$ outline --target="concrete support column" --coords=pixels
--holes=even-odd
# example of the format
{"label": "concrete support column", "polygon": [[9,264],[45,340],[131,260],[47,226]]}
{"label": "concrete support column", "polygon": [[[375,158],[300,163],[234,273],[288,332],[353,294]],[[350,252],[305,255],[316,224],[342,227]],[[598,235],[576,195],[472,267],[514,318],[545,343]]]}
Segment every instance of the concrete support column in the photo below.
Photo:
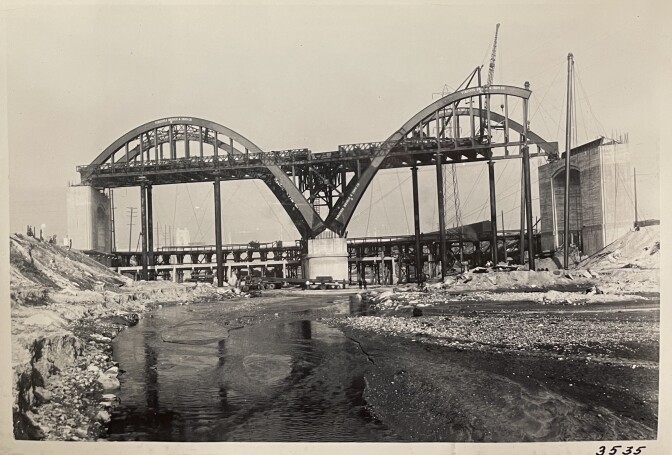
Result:
{"label": "concrete support column", "polygon": [[419,192],[418,185],[417,166],[413,166],[411,169],[412,173],[413,206],[415,236],[416,278],[418,283],[422,282],[422,273],[423,268],[422,259],[422,252],[420,238],[420,227],[419,204]]}
{"label": "concrete support column", "polygon": [[446,243],[445,220],[445,206],[443,180],[443,169],[440,154],[437,149],[436,158],[436,169],[437,191],[438,206],[439,226],[439,234],[440,238],[439,251],[439,255],[441,263],[441,275],[442,279],[445,279],[447,273],[446,260]]}
{"label": "concrete support column", "polygon": [[497,216],[496,199],[495,176],[494,161],[490,160],[488,163],[489,177],[490,203],[491,227],[491,249],[493,266],[498,263],[497,229]]}
{"label": "concrete support column", "polygon": [[222,288],[224,281],[224,275],[222,247],[221,215],[221,204],[220,181],[220,177],[216,176],[214,183],[214,193],[215,215],[215,233],[216,253],[217,275],[217,286]]}
{"label": "concrete support column", "polygon": [[142,245],[141,264],[142,267],[140,276],[141,280],[148,280],[148,255],[147,232],[147,215],[146,192],[146,184],[142,184],[141,187],[141,241]]}

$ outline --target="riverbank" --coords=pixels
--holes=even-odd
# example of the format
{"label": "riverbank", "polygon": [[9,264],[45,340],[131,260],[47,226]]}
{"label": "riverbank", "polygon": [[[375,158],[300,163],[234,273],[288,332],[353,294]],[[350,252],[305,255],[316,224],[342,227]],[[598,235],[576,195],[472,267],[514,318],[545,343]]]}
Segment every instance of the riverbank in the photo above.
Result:
{"label": "riverbank", "polygon": [[79,252],[20,235],[12,235],[10,239],[11,282],[10,286],[12,346],[14,436],[19,439],[72,440],[93,440],[104,432],[109,419],[109,410],[115,403],[114,392],[118,387],[118,370],[111,356],[111,340],[122,330],[137,323],[147,311],[160,305],[185,304],[201,301],[227,300],[237,295],[231,288],[217,289],[209,285],[162,282],[134,282],[113,272]]}

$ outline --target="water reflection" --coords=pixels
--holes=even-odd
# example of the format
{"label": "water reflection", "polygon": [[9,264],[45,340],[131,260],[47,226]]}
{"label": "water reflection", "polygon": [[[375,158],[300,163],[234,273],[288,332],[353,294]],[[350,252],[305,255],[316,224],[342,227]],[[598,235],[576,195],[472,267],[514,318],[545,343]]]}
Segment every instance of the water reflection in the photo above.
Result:
{"label": "water reflection", "polygon": [[362,396],[365,386],[364,375],[369,365],[356,346],[338,330],[310,320],[299,320],[287,323],[258,325],[234,330],[206,321],[193,320],[195,314],[178,311],[164,312],[123,332],[115,341],[115,356],[126,373],[122,375],[121,406],[114,411],[110,431],[110,440],[238,441],[374,441],[395,439],[388,430],[366,413]]}

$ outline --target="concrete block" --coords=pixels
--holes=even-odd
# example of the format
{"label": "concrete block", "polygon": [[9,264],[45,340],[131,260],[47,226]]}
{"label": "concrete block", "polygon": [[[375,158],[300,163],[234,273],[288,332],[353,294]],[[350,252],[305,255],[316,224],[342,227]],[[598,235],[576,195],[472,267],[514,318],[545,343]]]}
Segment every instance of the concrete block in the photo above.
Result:
{"label": "concrete block", "polygon": [[110,253],[112,249],[111,240],[110,200],[107,195],[89,186],[70,186],[67,191],[66,197],[67,201],[68,238],[72,239],[72,247],[81,250],[93,250],[101,252]]}
{"label": "concrete block", "polygon": [[335,280],[341,280],[348,279],[348,263],[347,240],[344,238],[325,238],[323,239],[311,239],[307,241],[307,245],[308,251],[304,261],[305,267],[305,277],[313,279],[319,276],[330,276]]}

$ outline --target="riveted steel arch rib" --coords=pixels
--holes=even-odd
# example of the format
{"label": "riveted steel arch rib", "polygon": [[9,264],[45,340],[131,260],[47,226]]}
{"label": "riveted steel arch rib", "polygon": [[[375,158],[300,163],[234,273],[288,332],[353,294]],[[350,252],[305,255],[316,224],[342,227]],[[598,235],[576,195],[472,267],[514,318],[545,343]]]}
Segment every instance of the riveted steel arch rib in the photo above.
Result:
{"label": "riveted steel arch rib", "polygon": [[498,85],[497,86],[483,87],[482,86],[461,90],[448,95],[427,106],[412,117],[382,144],[380,150],[372,160],[370,164],[361,174],[360,179],[352,180],[346,189],[345,195],[339,199],[325,221],[325,225],[335,232],[344,233],[355,209],[367,188],[392,149],[410,132],[417,126],[436,115],[437,111],[450,106],[464,99],[488,93],[492,95],[507,95],[525,99],[529,99],[532,91],[512,86]]}
{"label": "riveted steel arch rib", "polygon": [[[264,165],[272,178],[264,178],[265,182],[282,205],[304,238],[311,238],[326,228],[323,222],[313,207],[279,166],[273,163],[265,162]],[[88,169],[80,173],[83,183],[92,175],[94,167],[113,159],[114,154],[131,141],[136,139],[143,134],[165,126],[178,125],[184,125],[199,126],[218,133],[230,138],[251,152],[263,154],[262,150],[255,144],[240,134],[220,124],[199,118],[189,117],[172,117],[152,121],[133,129],[116,140],[94,159]],[[222,141],[217,140],[216,145],[230,153],[241,154],[243,153]],[[139,152],[137,145],[134,150],[128,154],[129,159],[134,158]],[[198,133],[194,133],[194,139],[201,137]],[[124,155],[123,161],[127,160]]]}
{"label": "riveted steel arch rib", "polygon": [[[548,142],[535,133],[528,130],[527,133],[527,138],[528,142],[536,145],[548,155],[550,156],[558,154],[557,142]],[[510,129],[521,134],[523,131],[523,125],[509,118],[508,121]],[[491,121],[499,123],[505,120],[506,117],[494,111],[490,111],[489,116],[490,114]],[[485,109],[474,108],[473,111],[475,115],[481,118],[485,118],[487,116]],[[459,116],[469,116],[469,109],[463,108],[458,108],[457,112]]]}

